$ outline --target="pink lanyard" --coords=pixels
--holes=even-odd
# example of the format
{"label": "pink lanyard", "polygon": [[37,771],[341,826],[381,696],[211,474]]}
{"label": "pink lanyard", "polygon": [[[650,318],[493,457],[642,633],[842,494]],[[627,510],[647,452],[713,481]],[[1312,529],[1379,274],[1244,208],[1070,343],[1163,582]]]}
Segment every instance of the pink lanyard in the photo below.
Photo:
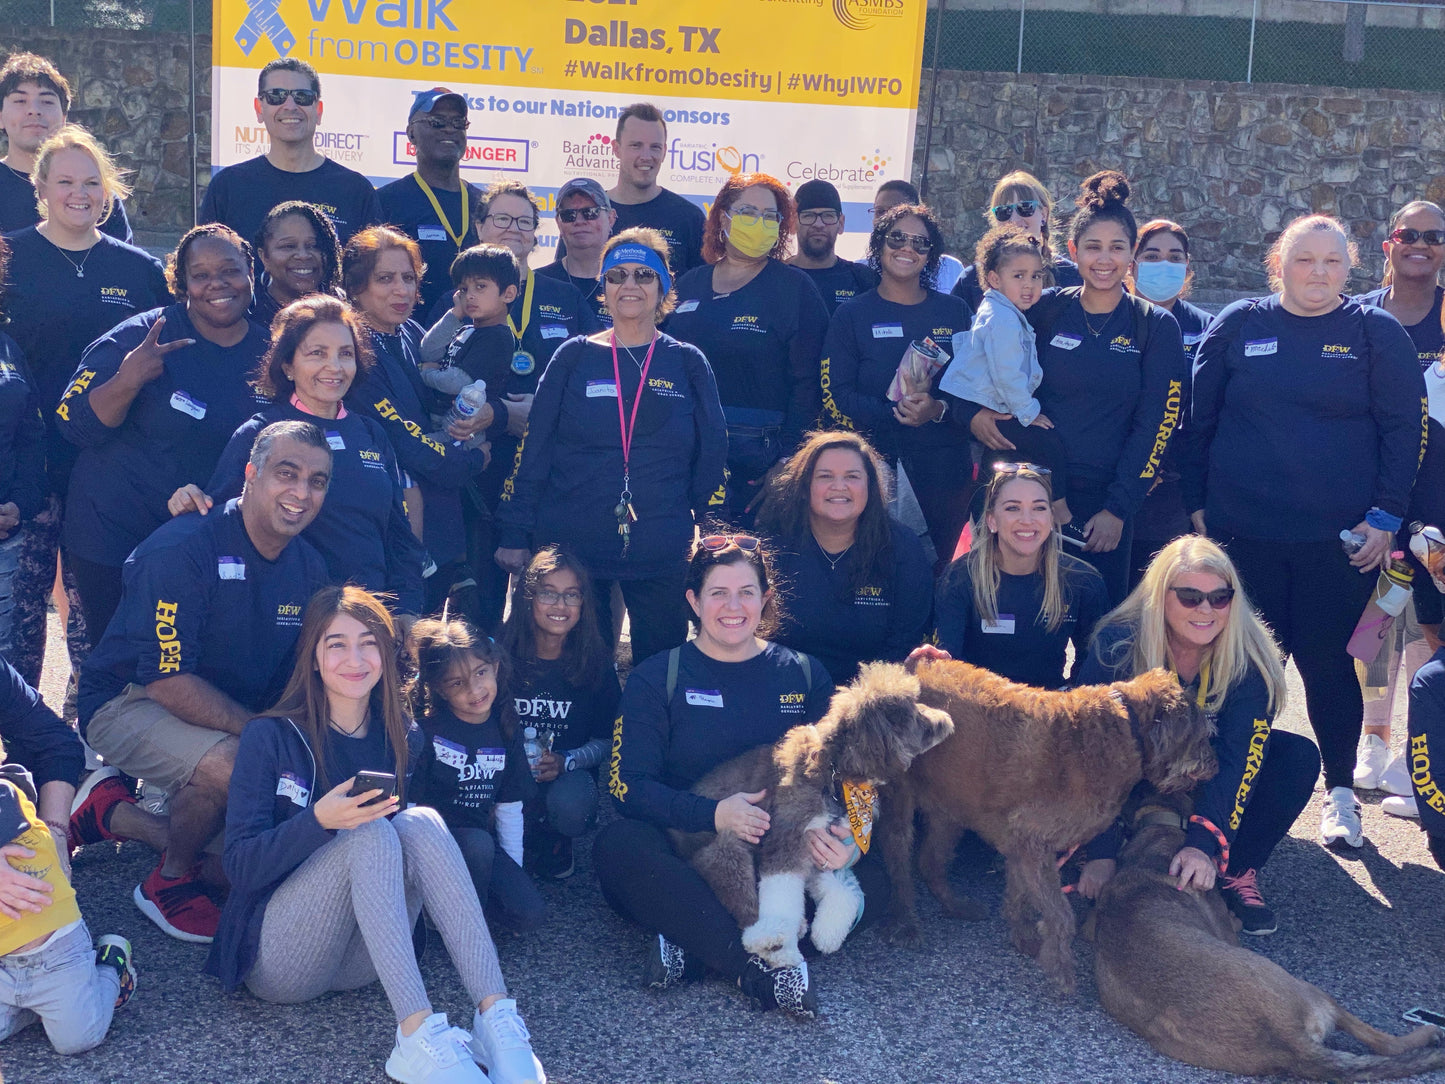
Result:
{"label": "pink lanyard", "polygon": [[615,331],[610,334],[615,382],[617,393],[621,442],[624,466],[623,501],[630,500],[629,471],[632,440],[638,408],[646,385],[646,380],[658,336],[655,331],[640,371],[639,385],[633,404],[630,421],[627,417],[624,406]]}

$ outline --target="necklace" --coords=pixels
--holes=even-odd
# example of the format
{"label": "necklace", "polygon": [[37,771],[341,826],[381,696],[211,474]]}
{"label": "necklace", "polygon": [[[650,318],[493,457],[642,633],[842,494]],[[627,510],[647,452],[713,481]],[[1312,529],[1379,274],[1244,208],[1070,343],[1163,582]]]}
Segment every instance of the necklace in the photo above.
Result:
{"label": "necklace", "polygon": [[624,344],[620,344],[623,350],[634,364],[640,369],[642,365],[638,360],[630,347],[628,347]]}
{"label": "necklace", "polygon": [[67,262],[75,269],[77,278],[84,279],[84,266],[89,256],[94,250],[96,246],[92,245],[90,248],[86,249],[85,254],[78,263],[70,257],[66,250],[57,245],[52,241],[51,243]]}
{"label": "necklace", "polygon": [[354,737],[358,731],[366,726],[369,720],[369,713],[363,716],[362,720],[352,729],[348,731],[338,724],[328,711],[328,724],[338,732],[348,737]]}
{"label": "necklace", "polygon": [[830,565],[830,571],[835,571],[837,566],[842,560],[850,552],[854,544],[852,543],[835,557],[829,554],[817,540],[815,535],[814,538],[815,544],[824,558]]}
{"label": "necklace", "polygon": [[7,162],[5,162],[6,168],[16,177],[28,183],[31,181],[31,173],[16,169]]}
{"label": "necklace", "polygon": [[1107,327],[1109,321],[1113,314],[1112,309],[1109,313],[1105,314],[1102,326],[1096,330],[1089,319],[1089,314],[1087,310],[1083,310],[1081,306],[1085,324],[1090,333],[1096,338],[1100,337]]}

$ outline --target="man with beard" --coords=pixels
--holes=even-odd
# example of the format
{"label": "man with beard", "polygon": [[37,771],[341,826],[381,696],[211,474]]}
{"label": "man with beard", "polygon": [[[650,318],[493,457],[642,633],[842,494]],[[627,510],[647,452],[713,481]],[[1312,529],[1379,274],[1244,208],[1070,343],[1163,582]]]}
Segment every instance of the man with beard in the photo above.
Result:
{"label": "man with beard", "polygon": [[813,280],[823,298],[830,317],[838,305],[877,286],[877,276],[864,264],[839,258],[835,251],[836,242],[846,227],[840,196],[835,186],[824,180],[810,180],[799,186],[796,195],[798,226],[798,253],[787,262],[806,272]]}

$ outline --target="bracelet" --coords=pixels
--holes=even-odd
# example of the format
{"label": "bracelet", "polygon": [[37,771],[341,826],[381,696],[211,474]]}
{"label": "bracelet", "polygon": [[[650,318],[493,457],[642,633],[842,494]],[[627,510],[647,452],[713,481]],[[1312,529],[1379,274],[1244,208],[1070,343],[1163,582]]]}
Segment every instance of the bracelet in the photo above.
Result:
{"label": "bracelet", "polygon": [[44,821],[48,828],[63,835],[68,835],[69,827],[68,823],[52,821]]}

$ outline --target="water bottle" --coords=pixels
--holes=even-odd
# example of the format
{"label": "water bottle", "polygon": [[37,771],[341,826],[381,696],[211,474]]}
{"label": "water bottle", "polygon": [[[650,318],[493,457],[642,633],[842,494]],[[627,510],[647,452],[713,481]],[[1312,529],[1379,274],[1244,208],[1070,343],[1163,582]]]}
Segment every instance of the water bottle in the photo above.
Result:
{"label": "water bottle", "polygon": [[1367,538],[1349,529],[1342,529],[1339,534],[1342,547],[1347,557],[1353,557],[1366,545]]}
{"label": "water bottle", "polygon": [[532,726],[527,726],[523,732],[524,739],[523,744],[524,752],[530,767],[535,770],[544,754],[550,751],[551,741],[551,732],[539,735],[537,728]]}
{"label": "water bottle", "polygon": [[1429,574],[1436,589],[1445,592],[1445,535],[1438,527],[1425,525],[1419,522],[1410,523],[1409,529],[1412,533],[1409,543],[1410,551]]}
{"label": "water bottle", "polygon": [[460,421],[470,421],[486,403],[486,382],[479,379],[464,387],[459,392],[444,418],[442,428],[447,429],[454,423]]}

